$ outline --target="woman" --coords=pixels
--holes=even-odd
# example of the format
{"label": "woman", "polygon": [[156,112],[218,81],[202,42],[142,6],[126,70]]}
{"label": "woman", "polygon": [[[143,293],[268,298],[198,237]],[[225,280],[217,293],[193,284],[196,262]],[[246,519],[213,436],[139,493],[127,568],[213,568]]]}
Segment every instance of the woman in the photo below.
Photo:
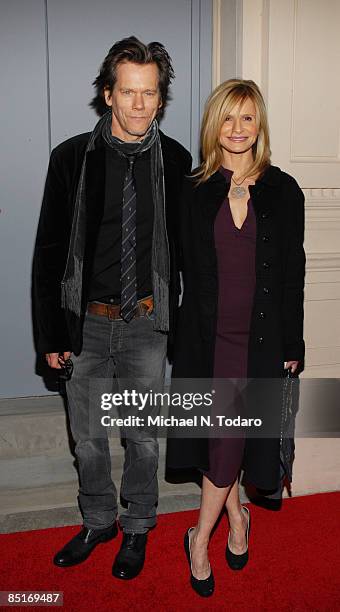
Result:
{"label": "woman", "polygon": [[[202,124],[201,143],[203,161],[197,172],[186,180],[182,200],[181,236],[183,255],[184,294],[179,319],[173,369],[173,378],[282,378],[288,367],[293,373],[301,369],[304,356],[303,325],[303,297],[305,256],[303,248],[304,222],[304,197],[295,180],[270,163],[269,133],[265,105],[257,85],[251,81],[232,79],[218,86],[208,100]],[[277,489],[280,482],[280,439],[197,439],[184,440],[168,439],[167,466],[171,468],[197,467],[203,472],[202,495],[198,524],[185,534],[185,548],[190,566],[192,587],[201,596],[210,596],[214,589],[214,580],[208,557],[208,544],[213,527],[225,505],[229,521],[229,533],[226,549],[227,564],[233,569],[243,569],[248,559],[249,509],[239,503],[238,476],[242,466],[247,481],[262,489]]]}

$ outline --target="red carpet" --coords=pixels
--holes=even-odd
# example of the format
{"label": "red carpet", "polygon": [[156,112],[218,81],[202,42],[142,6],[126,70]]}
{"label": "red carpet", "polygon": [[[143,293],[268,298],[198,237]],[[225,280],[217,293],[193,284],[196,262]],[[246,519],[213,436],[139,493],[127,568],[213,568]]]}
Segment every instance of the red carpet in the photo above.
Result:
{"label": "red carpet", "polygon": [[[197,510],[159,516],[158,529],[150,533],[146,564],[143,573],[132,582],[119,581],[111,577],[112,560],[120,545],[121,535],[114,541],[98,547],[85,563],[69,569],[60,569],[52,566],[51,557],[78,530],[78,526],[1,535],[0,590],[56,590],[64,592],[64,609],[68,612],[94,609],[100,612],[112,610],[142,612],[155,609],[169,612],[201,610],[210,611],[274,611],[297,612],[303,611],[334,612],[340,610],[340,492],[307,496],[285,500],[281,512],[273,512],[250,505],[252,516],[252,529],[250,537],[250,561],[242,572],[234,572],[225,566],[224,555],[227,525],[226,518],[222,520],[210,544],[210,559],[215,574],[216,586],[214,597],[204,601],[192,591],[188,579],[188,568],[183,549],[183,535],[187,527],[195,523]],[[42,610],[30,607],[21,609]]]}

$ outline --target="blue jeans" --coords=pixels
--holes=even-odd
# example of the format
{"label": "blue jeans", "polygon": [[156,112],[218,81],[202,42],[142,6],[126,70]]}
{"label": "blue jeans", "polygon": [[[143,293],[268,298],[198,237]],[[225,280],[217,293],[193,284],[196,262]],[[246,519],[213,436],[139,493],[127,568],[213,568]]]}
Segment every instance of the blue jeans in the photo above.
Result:
{"label": "blue jeans", "polygon": [[[100,404],[90,400],[91,392],[95,387],[97,400],[102,378],[102,392],[111,392],[115,376],[119,391],[123,392],[122,380],[128,379],[136,391],[148,389],[158,393],[163,391],[166,355],[167,335],[153,330],[152,314],[133,319],[128,323],[120,319],[112,321],[101,315],[86,313],[83,334],[83,348],[79,356],[72,355],[74,366],[72,378],[66,384],[71,431],[76,444],[75,449],[78,464],[79,482],[79,503],[86,528],[98,529],[109,527],[117,516],[117,491],[111,477],[111,461],[107,434],[104,427],[99,428],[100,416]],[[120,515],[119,520],[124,532],[144,533],[156,524],[156,507],[158,499],[158,444],[155,430],[136,428],[124,431],[125,441],[125,459],[121,484],[121,495],[128,504],[127,510]],[[122,417],[128,413],[129,407],[121,406],[120,411]],[[159,408],[155,408],[151,415],[155,415]],[[108,380],[112,386],[108,389]]]}

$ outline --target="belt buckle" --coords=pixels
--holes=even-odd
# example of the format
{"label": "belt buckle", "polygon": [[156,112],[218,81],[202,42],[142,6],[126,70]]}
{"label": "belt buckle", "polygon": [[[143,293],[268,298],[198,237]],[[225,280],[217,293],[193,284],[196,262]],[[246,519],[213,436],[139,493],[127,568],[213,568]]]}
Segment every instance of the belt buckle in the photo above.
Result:
{"label": "belt buckle", "polygon": [[107,315],[109,320],[112,321],[116,320],[117,317],[115,315],[117,306],[113,304],[107,304]]}

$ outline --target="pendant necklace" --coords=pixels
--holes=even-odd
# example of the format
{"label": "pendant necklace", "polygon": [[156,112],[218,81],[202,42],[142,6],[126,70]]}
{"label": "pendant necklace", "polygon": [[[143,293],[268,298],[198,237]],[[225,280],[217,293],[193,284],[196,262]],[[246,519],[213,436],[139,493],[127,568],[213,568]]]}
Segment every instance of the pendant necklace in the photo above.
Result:
{"label": "pendant necklace", "polygon": [[237,199],[243,198],[246,194],[247,192],[246,188],[241,186],[244,181],[245,181],[247,177],[246,177],[239,183],[236,182],[232,176],[231,180],[235,183],[235,187],[232,188],[230,192],[231,196],[232,196]]}

